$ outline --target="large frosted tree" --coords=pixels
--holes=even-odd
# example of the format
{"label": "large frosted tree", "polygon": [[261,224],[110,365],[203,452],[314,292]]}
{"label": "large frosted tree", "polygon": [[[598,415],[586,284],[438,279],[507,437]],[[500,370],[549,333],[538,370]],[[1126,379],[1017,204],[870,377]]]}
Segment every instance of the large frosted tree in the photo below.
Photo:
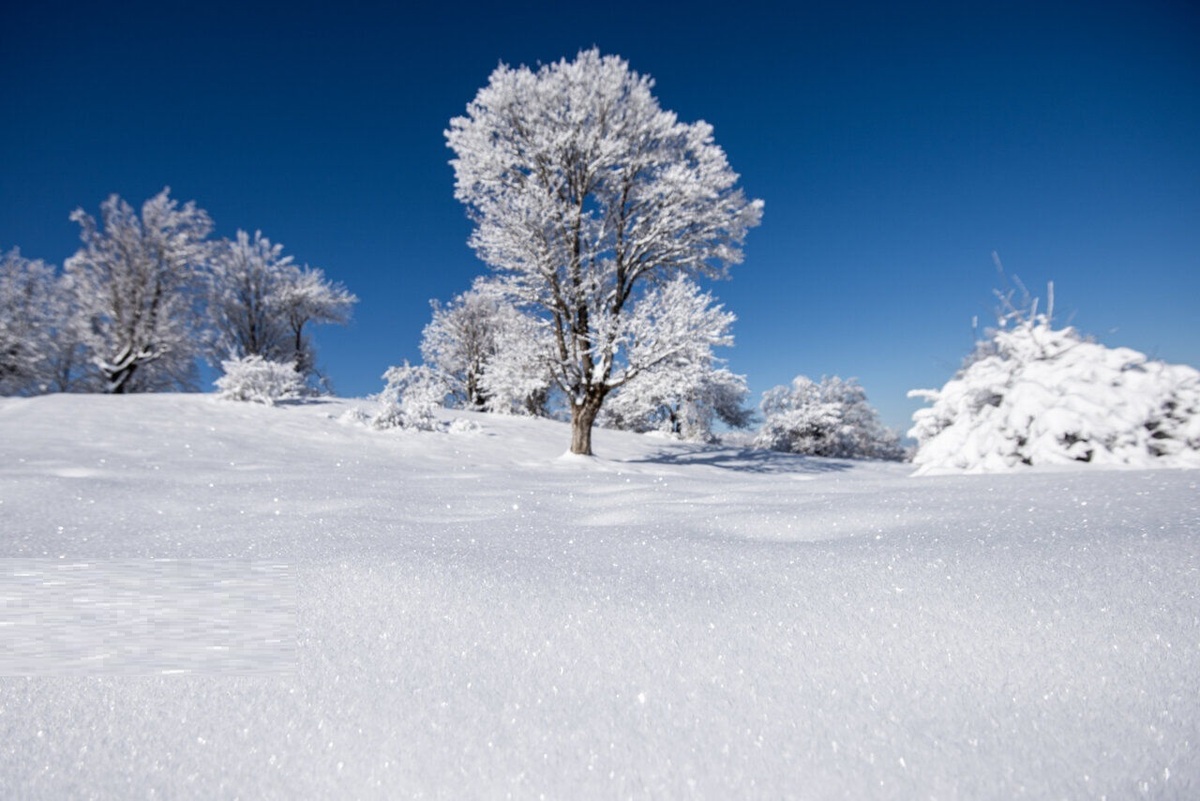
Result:
{"label": "large frosted tree", "polygon": [[82,248],[64,264],[76,292],[93,361],[102,374],[107,391],[114,393],[183,387],[193,379],[196,359],[204,347],[199,331],[205,271],[211,248],[207,238],[213,226],[207,213],[190,202],[180,207],[166,189],[144,203],[140,215],[115,193],[101,204],[103,226],[80,208],[70,218],[81,225]]}
{"label": "large frosted tree", "polygon": [[[663,331],[660,336],[642,331],[639,347],[633,349],[631,325],[647,323],[635,309],[654,287],[680,275],[719,277],[742,258],[740,247],[747,231],[761,220],[762,202],[746,200],[722,149],[714,141],[710,124],[684,123],[660,107],[652,93],[653,81],[632,71],[624,60],[592,50],[536,70],[498,66],[462,116],[453,119],[446,134],[456,178],[455,197],[466,205],[476,226],[469,242],[482,260],[499,273],[509,294],[545,319],[553,331],[552,368],[554,379],[571,403],[572,453],[591,454],[591,429],[608,394],[640,373],[673,358],[698,332]],[[636,350],[642,362],[629,358]]]}

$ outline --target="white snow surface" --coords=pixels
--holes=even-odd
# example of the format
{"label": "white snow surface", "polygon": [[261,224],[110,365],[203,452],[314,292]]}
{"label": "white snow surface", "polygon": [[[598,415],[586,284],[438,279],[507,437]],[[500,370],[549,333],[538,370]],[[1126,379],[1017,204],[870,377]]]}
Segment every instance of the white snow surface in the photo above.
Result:
{"label": "white snow surface", "polygon": [[[302,402],[268,407],[193,395],[63,396],[0,400],[0,647],[0,781],[2,798],[939,798],[1200,798],[1200,470],[1032,471],[1018,475],[910,477],[912,467],[719,449],[612,431],[596,431],[597,458],[564,457],[568,427],[547,421],[455,413],[478,424],[438,432],[372,431],[365,401]],[[234,660],[168,647],[171,632],[146,628],[145,618],[189,605],[211,625],[280,632],[280,609],[292,610],[291,641],[263,640]],[[17,666],[12,655],[36,619],[68,638],[40,664]],[[94,596],[59,599],[54,619],[32,607],[73,570],[93,577]],[[113,598],[119,585],[124,603],[147,606],[135,621],[92,615],[87,597]],[[273,576],[257,597],[247,580]],[[149,650],[111,656],[134,640]],[[290,581],[292,601],[270,596]],[[230,602],[252,607],[221,619]]]}

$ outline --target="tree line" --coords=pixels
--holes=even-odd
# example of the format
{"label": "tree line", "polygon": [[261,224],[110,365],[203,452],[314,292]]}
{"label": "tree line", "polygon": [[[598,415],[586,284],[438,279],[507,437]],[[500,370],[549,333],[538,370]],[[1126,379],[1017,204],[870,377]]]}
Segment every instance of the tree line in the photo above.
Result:
{"label": "tree line", "polygon": [[70,215],[80,227],[81,248],[58,269],[39,260],[27,259],[15,247],[0,258],[0,395],[31,395],[52,392],[97,392],[116,393],[196,389],[200,360],[214,365],[251,357],[289,365],[302,383],[315,389],[322,381],[310,332],[314,324],[348,322],[357,298],[343,286],[326,278],[322,269],[300,264],[260,233],[237,232],[235,239],[211,239],[212,221],[193,201],[180,205],[166,188],[143,203],[139,213],[115,193],[102,203],[100,221],[80,208]]}

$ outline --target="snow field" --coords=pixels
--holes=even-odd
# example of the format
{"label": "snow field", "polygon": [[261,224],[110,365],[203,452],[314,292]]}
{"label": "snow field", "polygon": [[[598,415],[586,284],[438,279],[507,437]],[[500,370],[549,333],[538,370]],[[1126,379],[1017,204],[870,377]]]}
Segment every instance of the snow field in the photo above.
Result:
{"label": "snow field", "polygon": [[292,670],[266,658],[258,671],[130,675],[97,665],[92,673],[0,676],[0,796],[8,798],[123,797],[334,797],[1189,798],[1200,792],[1200,599],[1200,473],[1184,470],[1063,472],[910,478],[911,467],[718,450],[603,430],[596,433],[597,459],[562,456],[568,429],[548,422],[469,415],[482,428],[474,434],[375,432],[351,420],[348,401],[266,408],[177,395],[128,397],[65,396],[0,400],[0,557],[48,564],[99,561],[115,572],[152,558],[286,564],[298,587]]}

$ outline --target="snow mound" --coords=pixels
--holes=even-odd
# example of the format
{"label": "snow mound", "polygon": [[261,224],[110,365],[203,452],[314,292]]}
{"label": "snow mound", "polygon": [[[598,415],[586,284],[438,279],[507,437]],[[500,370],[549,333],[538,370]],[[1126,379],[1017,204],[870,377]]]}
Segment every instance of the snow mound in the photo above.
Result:
{"label": "snow mound", "polygon": [[909,435],[919,441],[914,460],[920,474],[951,471],[1000,472],[1029,466],[1200,467],[1200,372],[1188,366],[1162,363],[1128,348],[1108,348],[1080,337],[1072,328],[1054,329],[1044,316],[997,332],[981,353],[940,390],[915,390],[909,394],[932,402],[932,407],[916,411]]}

